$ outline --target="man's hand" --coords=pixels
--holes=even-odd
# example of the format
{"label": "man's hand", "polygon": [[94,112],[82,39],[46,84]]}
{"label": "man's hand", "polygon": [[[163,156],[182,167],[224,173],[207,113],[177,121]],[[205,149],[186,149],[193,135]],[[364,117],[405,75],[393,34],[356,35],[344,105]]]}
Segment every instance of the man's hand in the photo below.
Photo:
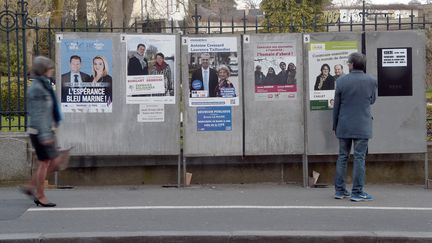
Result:
{"label": "man's hand", "polygon": [[56,141],[53,139],[45,139],[41,141],[41,144],[44,145],[49,145],[54,143]]}

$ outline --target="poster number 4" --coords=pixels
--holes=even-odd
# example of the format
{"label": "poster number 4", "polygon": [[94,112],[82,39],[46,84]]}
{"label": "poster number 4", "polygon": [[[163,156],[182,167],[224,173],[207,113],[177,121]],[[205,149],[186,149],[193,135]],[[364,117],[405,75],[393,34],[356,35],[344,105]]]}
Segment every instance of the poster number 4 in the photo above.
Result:
{"label": "poster number 4", "polygon": [[244,43],[248,44],[250,41],[250,36],[248,35],[244,35]]}

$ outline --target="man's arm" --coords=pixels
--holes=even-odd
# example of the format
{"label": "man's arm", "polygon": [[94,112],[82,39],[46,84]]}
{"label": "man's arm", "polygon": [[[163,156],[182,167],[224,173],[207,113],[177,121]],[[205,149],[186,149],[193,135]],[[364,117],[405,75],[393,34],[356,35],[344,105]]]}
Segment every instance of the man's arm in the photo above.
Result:
{"label": "man's arm", "polygon": [[134,71],[133,60],[133,58],[130,58],[128,62],[128,70],[127,75],[136,75]]}
{"label": "man's arm", "polygon": [[336,87],[334,99],[333,116],[333,131],[337,131],[336,130],[338,123],[338,119],[340,108],[341,94],[340,85],[337,85]]}
{"label": "man's arm", "polygon": [[373,79],[373,89],[372,94],[370,98],[371,100],[370,99],[370,104],[374,104],[376,100],[377,84],[377,80],[375,79]]}

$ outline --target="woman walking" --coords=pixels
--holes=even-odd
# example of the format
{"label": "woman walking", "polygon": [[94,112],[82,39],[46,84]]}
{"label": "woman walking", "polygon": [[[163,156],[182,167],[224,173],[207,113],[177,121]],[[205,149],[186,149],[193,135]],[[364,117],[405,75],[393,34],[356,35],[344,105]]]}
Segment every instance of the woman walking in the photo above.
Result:
{"label": "woman walking", "polygon": [[54,69],[54,63],[50,58],[39,56],[34,59],[31,70],[32,76],[32,83],[29,89],[27,101],[28,113],[29,117],[28,130],[31,142],[35,150],[38,161],[37,169],[28,185],[20,187],[21,191],[32,198],[37,206],[50,207],[54,207],[57,205],[49,201],[46,196],[44,190],[44,183],[48,174],[54,171],[65,168],[68,158],[69,150],[67,150],[60,155],[56,142],[56,137],[54,131],[58,126],[62,118],[61,110],[53,89],[50,83],[50,79],[53,75]]}

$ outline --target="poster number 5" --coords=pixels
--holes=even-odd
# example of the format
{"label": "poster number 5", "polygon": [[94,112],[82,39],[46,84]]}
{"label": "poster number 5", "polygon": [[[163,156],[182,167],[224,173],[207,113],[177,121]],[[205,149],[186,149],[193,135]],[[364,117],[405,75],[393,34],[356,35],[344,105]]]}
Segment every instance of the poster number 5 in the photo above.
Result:
{"label": "poster number 5", "polygon": [[309,43],[310,41],[310,35],[306,34],[308,35],[304,35],[304,43]]}

